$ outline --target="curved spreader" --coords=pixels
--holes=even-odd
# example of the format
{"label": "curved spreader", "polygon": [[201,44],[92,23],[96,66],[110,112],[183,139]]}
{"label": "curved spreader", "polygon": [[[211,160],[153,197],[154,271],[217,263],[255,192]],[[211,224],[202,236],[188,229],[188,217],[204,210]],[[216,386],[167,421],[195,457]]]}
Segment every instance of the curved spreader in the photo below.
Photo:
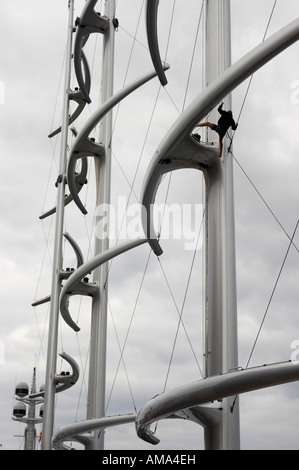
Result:
{"label": "curved spreader", "polygon": [[[70,235],[68,232],[63,233],[64,236],[68,241],[72,247],[76,255],[77,263],[77,268],[79,268],[84,262],[84,260],[82,252],[79,246],[76,242]],[[64,270],[61,272],[61,276],[63,279],[67,279],[70,275],[69,270]]]}
{"label": "curved spreader", "polygon": [[[83,187],[87,182],[88,163],[86,157],[82,157],[81,160],[81,168],[79,173],[75,173],[75,178],[76,194],[80,194],[79,193]],[[53,215],[56,211],[56,207],[54,207],[40,216],[39,219],[44,219],[51,215]],[[72,200],[73,202],[73,195],[69,194],[65,196],[64,206],[67,206]]]}
{"label": "curved spreader", "polygon": [[[208,377],[198,381],[185,385],[164,393],[155,397],[151,400],[139,411],[136,422],[136,427],[137,435],[142,439],[154,445],[159,443],[159,439],[150,431],[150,425],[156,421],[161,419],[179,417],[175,414],[181,410],[188,409],[218,400],[219,401],[226,397],[238,395],[247,392],[299,380],[299,366],[289,362],[256,367],[248,369],[235,371],[220,375]],[[203,415],[205,409],[201,408]],[[199,420],[197,424],[202,424]],[[210,409],[206,412],[210,413]]]}
{"label": "curved spreader", "polygon": [[[72,369],[72,373],[67,375],[62,373],[55,376],[55,385],[56,383],[55,393],[61,392],[75,385],[79,378],[79,367],[77,363],[71,356],[64,352],[63,352],[58,355],[68,362]],[[45,393],[45,390],[29,395],[29,398],[34,398],[43,397]]]}
{"label": "curved spreader", "polygon": [[142,239],[138,239],[125,242],[107,250],[107,251],[96,256],[92,259],[86,262],[73,272],[61,290],[60,299],[60,311],[62,316],[68,325],[77,332],[77,331],[81,330],[71,317],[68,308],[69,297],[76,294],[83,295],[98,295],[99,292],[96,284],[87,284],[82,281],[89,273],[98,267],[116,256],[117,256],[138,246],[147,242],[146,238]]}
{"label": "curved spreader", "polygon": [[[79,268],[84,262],[83,254],[82,253],[80,248],[73,238],[71,237],[69,233],[65,232],[63,235],[68,241],[74,250],[77,260],[77,268]],[[61,271],[60,274],[60,278],[63,279],[67,279],[71,276],[70,275],[75,271],[68,268],[66,269]],[[34,306],[34,307],[50,301],[52,296],[48,296],[43,298],[31,304]]]}
{"label": "curved spreader", "polygon": [[172,153],[166,157],[154,158],[149,168],[144,182],[142,198],[142,205],[144,209],[142,212],[142,222],[144,231],[148,239],[150,245],[156,255],[160,256],[163,252],[158,240],[154,225],[154,217],[153,217],[155,197],[162,178],[165,173],[184,168],[192,168],[207,172],[209,167],[219,163],[217,147],[210,144],[200,144],[194,140],[192,136],[188,134]]}
{"label": "curved spreader", "polygon": [[54,448],[62,442],[67,440],[76,441],[86,445],[92,440],[92,436],[90,432],[93,430],[106,429],[106,428],[134,422],[136,418],[136,412],[131,414],[120,415],[112,416],[106,416],[101,418],[95,419],[89,419],[79,422],[77,422],[64,426],[57,430],[53,436],[53,444]]}
{"label": "curved spreader", "polygon": [[165,86],[168,82],[165,74],[163,65],[161,59],[159,49],[157,27],[157,20],[159,0],[147,0],[146,9],[146,24],[148,44],[152,61],[158,77],[162,85]]}
{"label": "curved spreader", "polygon": [[81,18],[76,19],[78,28],[77,30],[74,48],[74,66],[76,77],[84,99],[89,104],[91,101],[88,88],[84,79],[81,62],[82,50],[91,33],[99,33],[103,34],[109,25],[109,19],[101,16],[100,13],[95,13],[94,8],[98,0],[88,0],[83,10]]}
{"label": "curved spreader", "polygon": [[[82,183],[83,179],[81,177],[78,185],[78,175],[76,172],[76,168],[77,160],[82,159],[81,171],[87,156],[100,157],[104,152],[104,146],[100,143],[96,143],[93,138],[89,138],[85,136],[81,139],[77,139],[74,143],[71,154],[69,160],[68,167],[67,180],[70,192],[71,200],[75,200],[74,201],[83,214],[87,214],[87,211],[84,206],[79,197],[79,192],[82,188]],[[86,182],[86,177],[84,183]]]}
{"label": "curved spreader", "polygon": [[68,325],[76,332],[80,331],[80,329],[76,323],[72,319],[69,310],[69,297],[75,295],[81,295],[93,297],[98,295],[99,291],[98,287],[96,283],[90,283],[86,280],[80,281],[73,285],[70,291],[67,292],[63,297],[60,303],[60,311],[63,318]]}
{"label": "curved spreader", "polygon": [[[266,40],[236,62],[206,88],[202,92],[188,107],[172,126],[157,149],[148,169],[143,185],[142,195],[143,213],[143,227],[150,245],[157,256],[163,253],[153,226],[153,205],[155,196],[163,174],[174,169],[191,166],[206,171],[207,176],[214,164],[220,165],[219,159],[214,151],[210,148],[207,155],[207,148],[195,141],[190,134],[196,125],[226,96],[234,89],[256,71],[281,52],[299,39],[299,20],[297,19]],[[190,146],[191,138],[195,142]],[[193,151],[195,144],[198,151]]]}
{"label": "curved spreader", "polygon": [[74,201],[83,214],[87,214],[87,211],[79,198],[75,180],[76,174],[75,175],[76,160],[85,156],[101,156],[104,152],[104,147],[99,144],[95,144],[88,137],[91,132],[94,128],[112,108],[127,96],[141,86],[156,76],[156,72],[153,71],[136,80],[115,94],[104,103],[88,120],[77,136],[74,142],[69,159],[67,174],[67,179],[70,192]]}
{"label": "curved spreader", "polygon": [[[78,105],[75,110],[69,118],[69,125],[73,123],[77,119],[84,109],[87,103],[83,93],[81,89],[75,89],[75,91],[69,91],[69,100],[75,101]],[[87,60],[83,50],[81,52],[81,59],[83,64],[84,72],[84,88],[88,94],[90,93],[91,83],[91,79],[90,72]],[[61,132],[61,125],[60,127],[48,135],[49,139],[53,137]]]}

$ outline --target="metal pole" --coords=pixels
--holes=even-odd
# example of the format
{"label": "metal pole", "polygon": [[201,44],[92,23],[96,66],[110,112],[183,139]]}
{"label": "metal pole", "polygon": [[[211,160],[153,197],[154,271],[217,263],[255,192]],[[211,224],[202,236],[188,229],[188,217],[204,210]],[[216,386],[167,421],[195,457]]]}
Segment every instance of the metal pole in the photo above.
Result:
{"label": "metal pole", "polygon": [[[107,262],[94,271],[93,277],[93,281],[98,283],[99,287],[99,295],[93,298],[92,307],[91,330],[91,340],[89,370],[88,399],[87,410],[87,419],[96,419],[105,416],[106,361],[107,312],[108,266]],[[112,125],[112,112],[110,111],[103,119],[100,126],[100,140],[103,144],[105,148],[105,153],[100,157],[95,159],[95,166],[97,190],[97,194],[96,205],[109,209],[110,199],[111,171],[111,147]],[[113,94],[114,54],[114,48],[115,30],[112,22],[115,12],[115,0],[107,0],[105,10],[105,14],[109,19],[109,26],[104,33],[103,44],[102,77],[102,83],[101,104],[105,103]],[[95,256],[106,251],[109,247],[108,229],[102,236],[98,235],[95,240]],[[100,450],[104,448],[104,430],[94,432],[92,442],[87,446],[87,450]]]}
{"label": "metal pole", "polygon": [[64,215],[65,184],[66,176],[67,154],[68,119],[69,113],[69,99],[71,68],[73,24],[74,0],[69,0],[68,5],[69,14],[68,21],[67,52],[65,73],[64,96],[62,126],[60,155],[59,176],[57,181],[58,189],[54,247],[51,298],[49,328],[47,358],[43,422],[42,443],[41,450],[49,450],[53,447],[51,445],[54,423],[55,378],[56,370],[57,346],[59,307],[59,298],[61,286],[61,281],[60,274],[62,267],[62,239]]}
{"label": "metal pole", "polygon": [[[210,376],[225,373],[238,366],[236,287],[235,254],[234,200],[233,195],[233,171],[231,154],[227,152],[227,148],[224,144],[223,157],[209,171],[207,182],[207,276],[207,295],[208,301],[206,319],[206,374]],[[230,22],[230,0],[206,0],[206,85],[208,86],[231,65]],[[222,405],[222,418],[219,425],[205,431],[206,444],[208,448],[221,449],[238,449],[240,445],[239,430],[239,416],[238,401],[233,403],[235,397],[224,399]],[[219,116],[216,108],[209,116],[209,121],[217,123]],[[218,136],[212,131],[208,129],[208,140],[218,140]],[[224,98],[226,109],[231,109],[231,99],[230,95]]]}
{"label": "metal pole", "polygon": [[[36,405],[36,400],[34,399],[29,399],[28,410],[28,422],[27,426],[25,430],[25,440],[24,449],[27,450],[35,450],[36,438],[36,430],[35,426],[36,420],[35,421]],[[36,391],[36,370],[34,367],[33,373],[31,390],[31,394],[35,393]]]}
{"label": "metal pole", "polygon": [[[233,160],[232,153],[228,152],[226,146],[224,153],[224,203],[225,225],[224,244],[225,242],[224,255],[225,259],[223,265],[225,271],[223,275],[226,280],[223,302],[223,371],[228,372],[238,367],[238,342],[237,319],[237,291],[236,268],[235,241],[235,225]],[[226,429],[224,445],[227,449],[231,450],[240,448],[239,399],[237,395],[224,400],[223,407],[224,411],[223,422],[224,429]],[[223,41],[225,50],[224,63],[224,68],[226,69],[231,66],[231,23],[230,0],[227,0],[227,6],[223,12],[223,16],[225,27],[223,33]],[[232,109],[231,93],[225,100],[227,109]]]}

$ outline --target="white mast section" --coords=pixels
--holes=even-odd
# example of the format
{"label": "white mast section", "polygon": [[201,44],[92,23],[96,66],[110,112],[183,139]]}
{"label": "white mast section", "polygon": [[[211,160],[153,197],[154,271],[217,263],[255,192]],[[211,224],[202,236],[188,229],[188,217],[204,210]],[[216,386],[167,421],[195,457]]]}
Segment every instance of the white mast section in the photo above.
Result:
{"label": "white mast section", "polygon": [[56,369],[57,347],[59,308],[59,300],[61,285],[61,279],[60,275],[62,268],[62,238],[64,219],[65,191],[66,179],[67,155],[68,115],[69,117],[69,101],[72,53],[72,36],[74,31],[73,26],[74,0],[69,0],[68,6],[69,12],[68,23],[67,46],[65,75],[64,90],[64,95],[60,153],[59,174],[57,182],[58,189],[55,232],[54,251],[52,277],[51,299],[50,312],[46,375],[44,408],[43,421],[43,427],[42,450],[49,450],[53,447],[51,443],[54,423],[54,405],[56,384],[55,379]]}
{"label": "white mast section", "polygon": [[[107,325],[108,262],[93,271],[93,281],[99,284],[99,295],[94,297],[92,302],[91,333],[91,340],[89,370],[88,401],[87,408],[87,419],[96,419],[105,416],[106,361]],[[99,158],[95,158],[95,165],[97,192],[97,198],[96,202],[97,206],[103,205],[108,209],[110,202],[111,170],[111,149],[112,127],[112,110],[104,116],[100,124],[100,140],[105,150],[103,155]],[[103,42],[102,77],[101,104],[103,104],[113,95],[114,69],[114,49],[115,31],[112,20],[115,13],[115,0],[107,0],[105,8],[105,16],[110,19],[109,24],[104,33]],[[95,249],[94,256],[105,252],[109,248],[108,229],[102,237],[95,238]],[[91,450],[104,449],[104,429],[99,432],[95,432],[90,444],[86,449]]]}
{"label": "white mast section", "polygon": [[[207,211],[208,215],[207,226],[207,314],[206,323],[207,327],[206,336],[207,340],[206,349],[206,375],[211,376],[226,373],[231,370],[238,367],[237,319],[235,255],[235,240],[232,157],[224,143],[223,157],[209,174],[207,182]],[[208,86],[226,70],[231,66],[231,36],[230,13],[230,0],[206,0],[206,86]],[[238,449],[240,445],[238,400],[233,404],[235,397],[223,399],[223,409],[219,425],[205,431],[206,435],[206,444],[208,448],[225,449]],[[220,117],[216,107],[209,116],[209,121],[216,123]],[[225,109],[231,109],[231,95],[223,97]],[[215,132],[208,129],[208,141],[215,140]]]}

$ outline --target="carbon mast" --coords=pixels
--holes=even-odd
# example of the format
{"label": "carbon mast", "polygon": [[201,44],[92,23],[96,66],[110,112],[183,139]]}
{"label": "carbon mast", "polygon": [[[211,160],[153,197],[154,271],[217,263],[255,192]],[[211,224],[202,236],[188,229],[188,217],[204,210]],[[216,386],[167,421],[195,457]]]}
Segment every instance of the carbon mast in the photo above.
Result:
{"label": "carbon mast", "polygon": [[57,182],[57,203],[55,227],[54,254],[53,258],[52,281],[52,285],[50,301],[50,311],[48,341],[46,373],[45,392],[42,439],[42,450],[48,450],[52,448],[52,439],[54,423],[54,404],[56,384],[55,380],[56,370],[59,309],[59,299],[61,287],[62,257],[62,245],[64,221],[65,192],[66,182],[67,160],[67,146],[69,111],[69,101],[71,70],[72,48],[72,42],[74,30],[73,22],[74,8],[74,0],[69,0],[68,5],[68,23],[66,63],[65,71],[64,88],[63,115],[62,120],[60,155],[59,174]]}
{"label": "carbon mast", "polygon": [[[108,270],[108,261],[93,271],[93,281],[98,284],[99,292],[97,296],[93,297],[92,306],[91,331],[91,338],[88,392],[87,419],[93,419],[105,416],[106,363],[107,321]],[[105,115],[101,121],[100,132],[100,140],[104,148],[104,153],[101,157],[95,159],[96,183],[96,206],[102,206],[109,208],[110,202],[111,168],[112,111],[112,110]],[[102,83],[101,102],[102,105],[110,99],[113,95],[114,53],[114,42],[115,30],[112,19],[114,18],[115,10],[115,0],[108,0],[105,6],[105,15],[109,20],[108,26],[103,35]],[[109,236],[102,236],[100,237],[95,237],[95,245],[94,256],[104,253],[109,249]],[[104,429],[99,432],[95,432],[87,449],[104,449]],[[107,214],[107,221],[109,218],[109,214]]]}

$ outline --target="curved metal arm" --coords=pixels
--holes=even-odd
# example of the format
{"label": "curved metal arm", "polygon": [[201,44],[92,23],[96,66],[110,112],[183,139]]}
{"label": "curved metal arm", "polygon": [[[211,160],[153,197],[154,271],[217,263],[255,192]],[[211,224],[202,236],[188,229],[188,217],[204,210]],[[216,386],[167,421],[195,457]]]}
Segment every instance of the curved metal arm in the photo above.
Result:
{"label": "curved metal arm", "polygon": [[[79,246],[75,241],[70,235],[69,233],[65,232],[63,235],[68,241],[74,250],[77,260],[77,268],[83,264],[84,260],[82,252]],[[51,300],[51,296],[49,295],[32,303],[31,305],[34,306],[34,307],[50,301]],[[62,279],[66,279],[69,278],[72,273],[72,271],[61,271],[60,275]]]}
{"label": "curved metal arm", "polygon": [[65,321],[74,331],[78,332],[81,329],[77,325],[72,319],[68,308],[69,302],[69,297],[75,295],[80,295],[89,296],[93,297],[99,295],[99,290],[97,284],[93,283],[88,285],[85,281],[80,281],[73,285],[72,287],[63,298],[60,305],[60,311],[62,316]]}
{"label": "curved metal arm", "polygon": [[62,234],[64,235],[64,236],[68,241],[74,250],[77,260],[77,268],[83,264],[84,262],[84,260],[82,252],[79,246],[76,242],[70,235],[68,232],[66,232]]}
{"label": "curved metal arm", "polygon": [[[74,385],[78,381],[79,375],[79,367],[77,363],[71,356],[64,352],[63,352],[58,355],[68,362],[72,369],[72,373],[69,375],[59,375],[55,376],[55,380],[56,386],[55,393],[58,393],[67,389]],[[30,398],[44,397],[45,390],[27,396]]]}
{"label": "curved metal arm", "polygon": [[[75,175],[75,183],[77,195],[80,192],[83,187],[87,182],[87,178],[88,166],[87,158],[83,157],[82,156],[81,163],[81,168],[80,173],[76,174]],[[53,215],[56,211],[56,207],[54,207],[40,216],[39,219],[43,220],[44,219],[51,215]],[[73,202],[73,196],[70,194],[65,196],[65,198],[64,205],[67,206],[72,200]]]}
{"label": "curved metal arm", "polygon": [[141,86],[156,76],[156,71],[149,73],[137,80],[133,82],[118,92],[112,97],[106,101],[104,105],[99,108],[89,119],[84,126],[74,142],[69,160],[67,177],[68,181],[68,185],[74,201],[83,214],[86,214],[87,212],[78,195],[75,182],[75,168],[77,159],[81,157],[82,147],[82,143],[87,141],[89,134],[101,119],[116,105],[127,96]]}
{"label": "curved metal arm", "polygon": [[91,33],[99,32],[103,34],[107,28],[109,24],[109,20],[107,18],[103,18],[100,14],[94,11],[94,7],[98,0],[89,0],[83,9],[81,19],[80,19],[76,36],[74,50],[74,68],[78,83],[82,92],[83,98],[88,103],[92,102],[89,96],[89,91],[84,80],[83,75],[81,63],[82,50]]}
{"label": "curved metal arm", "polygon": [[166,418],[180,410],[202,404],[247,392],[285,383],[299,380],[299,366],[289,362],[257,367],[239,371],[231,372],[218,376],[209,377],[204,379],[172,390],[156,397],[150,401],[139,411],[136,423],[136,427],[137,435],[142,439],[153,444],[157,444],[160,440],[150,431],[149,426],[155,421]]}
{"label": "curved metal arm", "polygon": [[79,433],[90,431],[97,429],[120,425],[129,423],[134,422],[136,418],[136,414],[127,414],[125,415],[120,415],[116,416],[104,417],[96,419],[88,420],[72,424],[65,426],[57,431],[53,436],[52,442],[54,446],[65,440],[76,440],[80,442],[84,441],[86,442],[88,436],[80,436]]}
{"label": "curved metal arm", "polygon": [[70,356],[67,353],[63,352],[58,355],[68,362],[72,369],[72,374],[70,375],[64,375],[60,374],[55,377],[55,381],[57,385],[56,389],[56,393],[58,393],[67,389],[71,387],[78,381],[79,377],[79,367],[76,361]]}
{"label": "curved metal arm", "polygon": [[73,149],[69,159],[68,170],[68,184],[71,198],[76,204],[84,215],[88,213],[81,201],[79,197],[79,193],[78,189],[82,188],[82,186],[79,188],[78,185],[76,171],[75,171],[77,160],[82,159],[83,162],[86,156],[94,156],[92,157],[101,156],[104,152],[104,147],[100,143],[96,143],[91,139],[86,137],[78,143],[76,148],[73,147]]}
{"label": "curved metal arm", "polygon": [[68,298],[78,287],[78,283],[89,273],[96,268],[115,257],[138,246],[147,242],[147,239],[138,239],[128,241],[107,250],[107,251],[96,256],[92,259],[86,262],[75,271],[73,273],[69,278],[62,289],[60,296],[60,311],[64,319],[68,325],[76,331],[79,331],[80,329],[77,325],[72,319],[69,313],[68,308]]}
{"label": "curved metal arm", "polygon": [[[73,123],[83,111],[87,103],[83,93],[81,89],[74,91],[69,92],[69,99],[75,101],[78,105],[74,112],[69,118],[69,125]],[[84,79],[84,89],[89,96],[91,85],[91,79],[90,72],[87,60],[83,50],[81,52],[81,59],[83,64],[85,81]],[[60,127],[48,135],[49,139],[61,132],[61,127]]]}
{"label": "curved metal arm", "polygon": [[[142,203],[145,207],[147,216],[143,218],[144,231],[149,238],[149,242],[157,255],[161,254],[162,250],[154,235],[153,223],[149,204],[152,204],[161,179],[162,169],[159,167],[164,163],[172,164],[176,159],[183,158],[186,166],[188,158],[190,134],[198,122],[199,122],[228,94],[251,75],[274,57],[287,48],[299,39],[299,19],[297,19],[262,43],[230,67],[199,95],[189,106],[173,125],[157,149],[148,169],[143,185],[142,194]],[[207,168],[212,166],[215,159],[210,159],[206,162]],[[193,155],[190,160],[194,159]]]}
{"label": "curved metal arm", "polygon": [[77,80],[82,96],[86,103],[91,103],[91,100],[89,96],[90,90],[87,89],[84,78],[81,63],[81,59],[83,50],[84,43],[84,39],[86,39],[86,34],[88,40],[89,34],[83,29],[79,27],[76,37],[74,51],[74,67]]}
{"label": "curved metal arm", "polygon": [[157,26],[157,20],[159,0],[147,0],[146,9],[146,23],[148,43],[151,56],[154,67],[157,73],[159,80],[164,87],[168,82],[164,70],[160,56],[158,41]]}
{"label": "curved metal arm", "polygon": [[155,197],[162,178],[165,173],[185,168],[192,168],[207,172],[210,167],[219,163],[218,153],[214,146],[205,144],[199,144],[188,134],[182,145],[177,148],[170,158],[156,162],[156,167],[153,166],[144,183],[143,189],[142,202],[144,209],[142,213],[142,222],[144,231],[148,239],[148,241],[156,256],[160,256],[163,252],[158,240],[155,230],[153,216]]}

